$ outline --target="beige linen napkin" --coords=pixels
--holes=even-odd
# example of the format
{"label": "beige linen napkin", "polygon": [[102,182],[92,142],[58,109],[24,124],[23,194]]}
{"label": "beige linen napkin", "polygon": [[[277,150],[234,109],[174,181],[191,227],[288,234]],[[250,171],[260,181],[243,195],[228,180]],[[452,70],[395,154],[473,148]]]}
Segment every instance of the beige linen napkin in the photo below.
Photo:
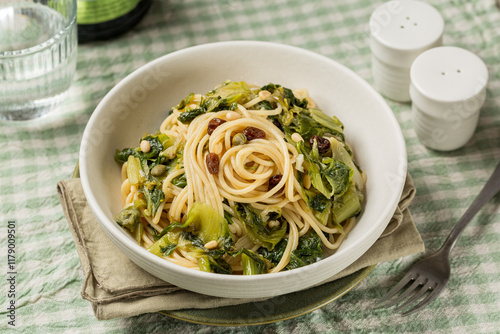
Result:
{"label": "beige linen napkin", "polygon": [[[209,308],[253,302],[265,299],[244,299],[222,298],[203,295],[183,289],[156,278],[136,265],[120,252],[100,228],[88,206],[79,178],[59,182],[57,186],[59,198],[73,234],[83,270],[84,278],[82,297],[91,302],[96,316],[99,320],[133,316],[144,313],[191,308]],[[366,267],[385,261],[424,251],[424,245],[411,217],[408,207],[415,194],[415,189],[409,174],[399,205],[391,221],[381,238],[361,257],[347,268],[327,281],[331,281],[348,275]]]}

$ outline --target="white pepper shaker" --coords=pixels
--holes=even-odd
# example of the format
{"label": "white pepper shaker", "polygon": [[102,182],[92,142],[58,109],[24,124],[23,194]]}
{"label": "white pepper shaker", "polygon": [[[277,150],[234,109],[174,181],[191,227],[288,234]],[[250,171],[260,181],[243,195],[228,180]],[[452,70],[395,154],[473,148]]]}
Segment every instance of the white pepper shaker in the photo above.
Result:
{"label": "white pepper shaker", "polygon": [[480,110],[485,100],[488,77],[488,71],[486,66],[480,58],[472,52],[454,46],[443,46],[426,51],[417,57],[411,67],[411,78],[410,93],[412,101],[412,117],[416,133],[423,144],[429,148],[441,151],[450,151],[460,148],[470,140],[477,126]]}
{"label": "white pepper shaker", "polygon": [[401,102],[409,102],[410,68],[413,61],[419,54],[428,49],[441,45],[444,28],[444,20],[438,11],[432,6],[424,2],[411,0],[398,0],[387,2],[378,7],[371,15],[369,23],[371,36],[370,45],[372,56],[372,69],[375,88],[383,95],[393,100]]}

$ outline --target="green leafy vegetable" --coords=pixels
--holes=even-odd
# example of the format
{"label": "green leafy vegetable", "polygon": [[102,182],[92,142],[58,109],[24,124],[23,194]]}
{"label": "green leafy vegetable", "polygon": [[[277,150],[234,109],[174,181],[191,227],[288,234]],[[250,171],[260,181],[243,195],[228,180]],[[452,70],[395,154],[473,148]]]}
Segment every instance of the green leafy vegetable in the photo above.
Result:
{"label": "green leafy vegetable", "polygon": [[339,141],[334,138],[330,138],[332,154],[333,159],[337,160],[342,162],[352,169],[353,173],[352,175],[352,179],[358,188],[359,189],[363,189],[363,181],[358,166],[354,162],[351,155],[343,143]]}
{"label": "green leafy vegetable", "polygon": [[[284,268],[288,270],[304,266],[318,261],[324,258],[322,244],[321,240],[314,230],[311,230],[299,238],[299,243],[296,250],[291,252],[289,264]],[[286,248],[288,240],[283,238],[272,251],[262,247],[258,249],[258,253],[264,258],[276,265],[280,262]]]}
{"label": "green leafy vegetable", "polygon": [[125,228],[126,228],[132,232],[134,232],[137,227],[139,223],[140,216],[140,212],[137,208],[133,206],[129,206],[120,211],[114,218],[117,223],[121,226]]}
{"label": "green leafy vegetable", "polygon": [[154,236],[155,241],[159,239],[169,232],[177,228],[183,229],[187,227],[187,225],[175,222],[167,226],[159,233],[155,232],[157,231],[155,230],[152,231],[156,233]]}
{"label": "green leafy vegetable", "polygon": [[268,250],[268,249],[264,247],[260,247],[257,252],[264,257],[266,259],[275,265],[279,263],[283,255],[287,245],[288,240],[287,238],[283,238],[280,242],[275,245],[275,246],[272,250]]}
{"label": "green leafy vegetable", "polygon": [[[159,136],[153,136],[149,135],[141,139],[141,141],[144,140],[148,141],[150,143],[151,149],[147,152],[143,153],[143,157],[146,159],[150,159],[154,160],[158,158],[158,155],[162,152],[164,148],[162,143],[158,137]],[[162,135],[165,136],[167,135]]]}
{"label": "green leafy vegetable", "polygon": [[177,247],[177,245],[173,243],[169,243],[171,244],[167,244],[165,247],[161,247],[160,245],[160,250],[161,254],[165,256],[169,256],[174,252]]}
{"label": "green leafy vegetable", "polygon": [[327,198],[322,194],[313,189],[307,190],[303,188],[303,193],[305,196],[307,205],[312,211],[314,215],[323,225],[327,225],[330,219],[331,213],[332,203],[332,199]]}
{"label": "green leafy vegetable", "polygon": [[136,226],[138,227],[133,232],[133,236],[134,238],[137,242],[140,245],[142,241],[142,237],[144,232],[144,225],[140,223]]}
{"label": "green leafy vegetable", "polygon": [[353,174],[353,169],[349,168],[346,164],[340,161],[335,160],[328,158],[322,160],[323,164],[327,165],[327,167],[323,172],[326,178],[330,184],[333,189],[334,195],[339,196],[343,195],[347,190],[351,183],[351,179]]}
{"label": "green leafy vegetable", "polygon": [[137,149],[127,148],[124,149],[120,151],[118,149],[115,155],[115,161],[119,162],[120,163],[124,163],[128,161],[129,156],[135,156],[138,154]]}
{"label": "green leafy vegetable", "polygon": [[130,184],[133,185],[138,186],[142,184],[145,180],[145,175],[141,167],[141,163],[140,159],[132,155],[131,154],[128,158],[127,163],[127,173]]}
{"label": "green leafy vegetable", "polygon": [[203,256],[199,258],[198,259],[198,265],[200,269],[200,271],[207,272],[211,272],[211,268],[210,261],[208,257],[209,256]]}
{"label": "green leafy vegetable", "polygon": [[[343,139],[343,134],[344,126],[336,116],[330,117],[320,110],[315,108],[308,109],[309,114],[316,123],[326,128],[331,130],[331,134],[338,135]],[[327,133],[327,131],[323,129],[323,133]]]}
{"label": "green leafy vegetable", "polygon": [[194,108],[196,109],[188,110],[183,112],[178,116],[178,120],[182,123],[186,124],[190,123],[193,119],[200,115],[205,113],[206,111],[202,108]]}
{"label": "green leafy vegetable", "polygon": [[332,211],[333,221],[338,224],[342,222],[346,219],[354,216],[358,214],[361,210],[361,205],[363,198],[363,196],[359,190],[357,190],[355,186],[351,186],[343,196],[336,198],[333,204]]}
{"label": "green leafy vegetable", "polygon": [[185,108],[190,102],[193,97],[194,97],[194,93],[190,93],[187,97],[182,100],[175,108],[176,109],[181,110]]}
{"label": "green leafy vegetable", "polygon": [[216,258],[209,256],[208,259],[209,259],[211,268],[214,273],[226,274],[230,274],[232,273],[232,269],[230,265],[224,260],[221,258]]}
{"label": "green leafy vegetable", "polygon": [[255,109],[259,109],[270,110],[274,109],[272,105],[269,101],[265,100],[263,101],[262,101],[257,104],[256,103]]}
{"label": "green leafy vegetable", "polygon": [[[231,274],[232,270],[230,266],[222,257],[226,252],[222,250],[208,250],[204,247],[203,240],[196,236],[192,233],[186,232],[182,232],[179,241],[179,247],[189,252],[190,255],[198,258],[198,262],[200,265],[200,258],[207,258],[201,261],[203,268],[202,270],[206,270],[211,271],[216,273],[227,274]],[[209,267],[206,261],[207,259],[209,263]]]}
{"label": "green leafy vegetable", "polygon": [[327,207],[330,202],[331,204],[331,200],[325,197],[325,196],[321,194],[317,194],[309,200],[309,205],[314,209],[319,212],[323,212]]}
{"label": "green leafy vegetable", "polygon": [[309,165],[309,177],[310,175],[312,185],[327,198],[332,198],[333,195],[342,195],[347,189],[351,181],[353,173],[352,169],[348,167],[345,163],[329,158],[324,158],[320,160],[319,154],[315,145],[312,150],[307,150],[307,149],[302,141],[297,144],[297,148]]}
{"label": "green leafy vegetable", "polygon": [[154,243],[149,247],[146,249],[150,252],[158,256],[167,256],[171,254],[165,255],[164,250],[168,250],[172,248],[173,246],[171,245],[176,245],[179,239],[180,232],[174,232],[170,231],[166,233]]}
{"label": "green leafy vegetable", "polygon": [[292,251],[289,264],[287,265],[287,269],[293,269],[301,267],[309,264],[314,263],[324,258],[322,243],[320,238],[314,230],[311,230],[299,238],[299,243],[296,250]]}
{"label": "green leafy vegetable", "polygon": [[176,186],[180,188],[183,188],[187,186],[186,174],[182,174],[172,179],[171,183]]}
{"label": "green leafy vegetable", "polygon": [[249,204],[236,203],[234,208],[239,220],[244,223],[244,227],[247,237],[254,243],[270,250],[284,237],[287,229],[287,224],[286,220],[280,220],[280,226],[274,228],[270,228],[263,223],[260,213]]}
{"label": "green leafy vegetable", "polygon": [[225,105],[230,105],[235,102],[243,104],[249,101],[253,98],[252,94],[247,84],[243,81],[238,82],[232,81],[226,81],[221,85],[214,90],[207,93],[207,97],[219,97],[225,100]]}
{"label": "green leafy vegetable", "polygon": [[159,207],[164,200],[164,195],[163,190],[156,186],[150,190],[146,187],[143,187],[138,191],[143,194],[146,201],[146,208],[144,211],[144,215],[151,217],[155,215]]}
{"label": "green leafy vegetable", "polygon": [[195,202],[187,214],[186,225],[191,227],[192,230],[195,235],[202,240],[203,244],[213,240],[218,241],[219,244],[228,242],[227,238],[230,237],[230,232],[228,227],[227,220],[209,205],[199,202]]}
{"label": "green leafy vegetable", "polygon": [[308,104],[308,101],[305,99],[300,100],[295,97],[291,89],[283,87],[282,86],[283,92],[283,94],[286,100],[287,98],[289,102],[288,103],[290,107],[296,106],[302,108],[306,108]]}
{"label": "green leafy vegetable", "polygon": [[242,249],[241,260],[242,258],[243,275],[252,275],[263,274],[268,272],[267,265],[263,257],[251,251],[246,249]]}

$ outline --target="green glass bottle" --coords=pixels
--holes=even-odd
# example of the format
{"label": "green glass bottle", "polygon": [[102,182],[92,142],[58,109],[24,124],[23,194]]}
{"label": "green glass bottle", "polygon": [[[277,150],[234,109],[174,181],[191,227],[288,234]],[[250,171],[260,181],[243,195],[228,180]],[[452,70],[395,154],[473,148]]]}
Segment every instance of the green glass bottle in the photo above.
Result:
{"label": "green glass bottle", "polygon": [[148,10],[151,4],[152,0],[77,0],[77,11],[78,37],[79,43],[83,43],[91,41],[104,40],[115,37],[128,31],[141,20]]}

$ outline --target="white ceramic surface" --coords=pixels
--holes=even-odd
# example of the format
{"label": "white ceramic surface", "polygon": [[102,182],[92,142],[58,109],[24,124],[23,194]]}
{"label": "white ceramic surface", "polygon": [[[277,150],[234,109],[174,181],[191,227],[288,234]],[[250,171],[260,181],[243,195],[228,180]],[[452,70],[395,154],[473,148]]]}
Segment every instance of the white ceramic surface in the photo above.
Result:
{"label": "white ceramic surface", "polygon": [[430,148],[445,151],[455,150],[466,144],[472,136],[477,126],[480,110],[485,100],[486,94],[486,87],[488,80],[488,70],[483,61],[476,55],[468,50],[451,46],[444,46],[425,51],[416,58],[411,68],[411,80],[410,91],[413,107],[413,118],[417,134],[424,144]]}
{"label": "white ceramic surface", "polygon": [[[80,154],[80,170],[82,185],[90,207],[102,228],[119,249],[137,264],[157,277],[189,290],[215,296],[250,298],[275,296],[307,288],[324,280],[342,270],[366,252],[384,230],[397,206],[404,184],[407,168],[407,159],[404,139],[400,127],[391,110],[380,95],[367,83],[347,68],[328,58],[299,48],[266,42],[236,41],[200,45],[168,54],[142,67],[124,79],[106,95],[94,112],[84,132]],[[345,134],[355,153],[358,162],[368,176],[365,195],[366,200],[358,222],[338,251],[324,260],[302,268],[273,274],[250,276],[233,276],[194,271],[165,261],[141,248],[112,218],[120,209],[120,168],[113,158],[116,149],[133,146],[144,133],[156,131],[169,110],[191,92],[205,93],[227,79],[264,85],[271,82],[291,88],[307,88],[317,103],[326,113],[338,116],[345,126]]]}
{"label": "white ceramic surface", "polygon": [[387,97],[395,101],[406,102],[410,101],[409,87],[410,83],[410,67],[415,58],[425,50],[441,45],[444,28],[444,21],[440,13],[432,6],[422,1],[406,0],[393,0],[380,5],[371,15],[369,23],[371,36],[370,41],[370,48],[373,55],[373,61],[372,66],[375,85],[378,91]]}

